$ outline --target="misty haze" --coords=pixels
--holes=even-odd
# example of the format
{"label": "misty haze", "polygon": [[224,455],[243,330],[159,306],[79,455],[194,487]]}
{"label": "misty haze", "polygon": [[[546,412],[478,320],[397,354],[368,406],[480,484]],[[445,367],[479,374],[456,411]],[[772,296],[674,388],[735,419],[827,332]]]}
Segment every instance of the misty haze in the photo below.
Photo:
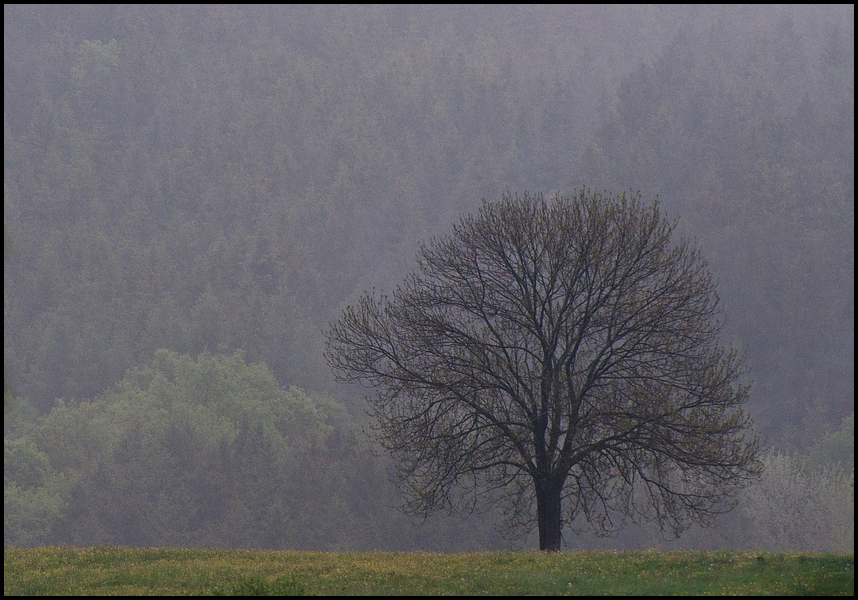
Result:
{"label": "misty haze", "polygon": [[[448,235],[462,216],[517,193],[571,198],[583,190],[656,202],[681,237],[694,242],[712,275],[723,312],[719,338],[746,358],[747,411],[761,440],[761,477],[737,493],[737,506],[706,527],[692,526],[675,539],[648,521],[621,523],[616,537],[597,537],[584,520],[564,524],[561,549],[750,549],[853,552],[854,536],[854,12],[853,6],[465,6],[215,6],[5,5],[4,21],[4,546],[94,545],[457,552],[538,547],[537,532],[510,532],[499,507],[482,499],[473,514],[434,512],[424,522],[397,510],[405,498],[391,477],[398,464],[365,433],[378,424],[366,413],[372,388],[337,382],[324,357],[326,329],[368,290],[393,292],[415,268],[421,243]],[[618,352],[630,337],[607,344]]]}

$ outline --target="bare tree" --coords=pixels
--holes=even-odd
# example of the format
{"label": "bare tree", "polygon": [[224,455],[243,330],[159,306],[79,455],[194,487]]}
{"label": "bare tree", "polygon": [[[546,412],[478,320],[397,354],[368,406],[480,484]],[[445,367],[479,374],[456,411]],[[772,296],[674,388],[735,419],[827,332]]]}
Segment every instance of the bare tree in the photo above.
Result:
{"label": "bare tree", "polygon": [[478,216],[465,216],[449,235],[420,246],[418,267],[390,297],[364,294],[327,332],[326,358],[341,381],[362,382],[377,388],[368,401],[376,419],[375,438],[398,459],[398,472],[407,492],[406,512],[425,516],[437,509],[471,508],[478,492],[502,502],[509,524],[533,528],[535,501],[540,550],[560,550],[562,527],[580,517],[604,534],[619,528],[611,516],[652,518],[678,535],[690,521],[708,524],[713,516],[731,508],[733,492],[759,471],[759,441],[749,433],[750,419],[739,407],[747,399],[742,356],[718,346],[720,305],[713,281],[697,249],[685,239],[673,247],[668,243],[675,226],[661,217],[657,202],[647,207],[636,197],[605,197],[586,191],[574,198],[506,197],[499,203],[484,203]]}

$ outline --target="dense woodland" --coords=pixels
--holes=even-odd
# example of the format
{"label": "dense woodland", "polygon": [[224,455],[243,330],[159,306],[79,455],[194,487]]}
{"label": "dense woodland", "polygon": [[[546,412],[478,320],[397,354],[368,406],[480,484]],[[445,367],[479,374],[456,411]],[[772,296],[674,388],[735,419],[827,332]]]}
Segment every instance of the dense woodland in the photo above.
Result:
{"label": "dense woodland", "polygon": [[753,547],[845,550],[853,547],[854,327],[854,7],[670,7],[446,7],[5,5],[4,14],[4,372],[8,388],[4,424],[4,517],[6,545],[54,543],[312,548],[471,550],[504,546],[492,509],[466,519],[436,515],[421,527],[391,508],[400,501],[386,474],[390,466],[362,434],[364,388],[336,385],[322,357],[322,329],[366,289],[393,289],[413,267],[418,242],[448,230],[458,215],[510,192],[639,191],[680,222],[677,231],[700,244],[726,308],[725,340],[745,350],[754,382],[748,408],[769,445],[764,477],[714,529],[694,529],[672,544],[644,524],[606,541],[565,535],[568,547]]}

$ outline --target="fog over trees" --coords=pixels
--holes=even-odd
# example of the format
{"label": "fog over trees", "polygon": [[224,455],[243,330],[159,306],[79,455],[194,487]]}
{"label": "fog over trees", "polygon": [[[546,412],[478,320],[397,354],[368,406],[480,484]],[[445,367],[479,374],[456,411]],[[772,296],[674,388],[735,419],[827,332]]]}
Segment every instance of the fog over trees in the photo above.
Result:
{"label": "fog over trees", "polygon": [[395,463],[366,437],[365,388],[336,383],[323,357],[325,329],[368,289],[392,291],[415,266],[420,242],[449,233],[461,216],[516,192],[571,196],[575,190],[638,195],[678,222],[676,234],[695,242],[713,275],[726,318],[719,339],[742,350],[747,359],[748,410],[766,443],[762,479],[739,495],[737,508],[707,528],[692,528],[675,541],[663,541],[657,526],[631,524],[609,540],[564,529],[563,548],[745,548],[844,550],[853,548],[854,326],[854,10],[852,6],[671,7],[649,6],[441,7],[6,5],[4,9],[4,465],[4,520],[6,545],[73,544],[197,545],[321,549],[473,550],[537,545],[537,537],[505,539],[502,517],[490,505],[471,517],[435,515],[422,525],[392,508],[403,500],[387,476]]}

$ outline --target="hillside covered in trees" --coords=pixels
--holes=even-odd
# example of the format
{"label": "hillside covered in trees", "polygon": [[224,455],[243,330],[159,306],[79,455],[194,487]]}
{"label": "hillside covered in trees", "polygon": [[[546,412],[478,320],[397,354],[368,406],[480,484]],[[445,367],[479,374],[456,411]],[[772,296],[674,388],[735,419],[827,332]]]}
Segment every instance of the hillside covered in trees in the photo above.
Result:
{"label": "hillside covered in trees", "polygon": [[[699,241],[726,307],[725,339],[746,351],[754,383],[748,408],[772,449],[766,476],[715,530],[691,531],[678,545],[851,548],[851,487],[854,380],[854,7],[443,7],[6,5],[4,11],[4,371],[8,387],[5,427],[6,543],[91,543],[218,545],[317,548],[473,549],[499,546],[492,510],[468,520],[434,518],[421,529],[393,510],[397,496],[385,477],[386,457],[374,456],[362,434],[364,389],[336,385],[322,357],[322,329],[366,289],[393,289],[412,268],[418,242],[448,230],[457,216],[510,192],[639,191],[679,222],[678,233]],[[208,395],[192,396],[198,370],[236,378]],[[607,547],[655,546],[658,533],[633,528]],[[214,494],[204,473],[229,474]],[[809,534],[823,521],[832,528],[821,543]],[[160,471],[132,477],[129,470],[157,464]],[[568,536],[572,547],[601,542]]]}

